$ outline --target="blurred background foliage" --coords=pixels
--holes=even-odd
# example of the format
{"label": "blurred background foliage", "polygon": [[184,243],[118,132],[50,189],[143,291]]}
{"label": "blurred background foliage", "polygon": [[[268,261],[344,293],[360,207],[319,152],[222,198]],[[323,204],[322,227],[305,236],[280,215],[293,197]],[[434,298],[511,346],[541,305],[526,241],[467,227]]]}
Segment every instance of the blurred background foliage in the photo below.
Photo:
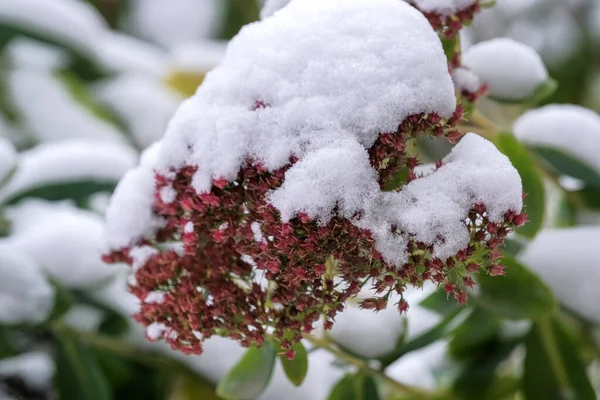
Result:
{"label": "blurred background foliage", "polygon": [[[185,357],[160,344],[148,344],[130,316],[135,307],[125,290],[129,272],[100,263],[102,216],[111,192],[125,171],[137,164],[140,152],[161,137],[171,116],[181,101],[191,95],[223,54],[225,43],[244,25],[258,19],[260,5],[252,0],[56,0],[5,0],[0,3],[0,138],[18,150],[0,152],[8,169],[0,171],[0,257],[7,267],[37,270],[49,281],[48,296],[34,299],[27,292],[28,283],[8,280],[0,288],[0,302],[16,298],[38,310],[49,303],[51,311],[42,318],[14,319],[0,313],[0,399],[108,400],[113,399],[218,399],[214,389],[221,380],[221,396],[246,398],[244,394],[268,386],[271,371],[260,382],[253,374],[267,363],[277,367],[263,399],[487,399],[594,399],[600,384],[600,370],[596,313],[582,315],[568,306],[537,275],[518,262],[519,252],[541,228],[599,224],[598,171],[555,153],[552,177],[575,176],[586,184],[574,191],[559,189],[559,195],[549,196],[529,153],[512,135],[499,136],[496,142],[529,182],[532,227],[507,245],[507,277],[480,281],[481,292],[465,309],[447,301],[444,294],[431,291],[418,294],[406,319],[384,313],[374,319],[362,313],[353,324],[372,324],[373,335],[353,336],[352,327],[321,342],[307,343],[309,364],[307,371],[275,360],[275,351],[248,358],[225,376],[244,352],[235,345],[216,340],[201,357]],[[511,36],[538,49],[559,87],[544,103],[574,103],[600,111],[600,7],[596,0],[498,0],[497,9],[486,10],[464,34],[463,45],[494,37]],[[481,111],[508,133],[514,120],[527,107],[482,100]],[[366,349],[393,326],[396,341],[390,350],[375,356]],[[431,159],[443,157],[448,148],[439,144],[423,144]],[[380,379],[382,370],[403,384],[399,387]],[[294,382],[306,381],[298,389],[288,382],[283,369]],[[337,349],[333,357],[318,348]],[[587,301],[600,302],[600,295]]]}

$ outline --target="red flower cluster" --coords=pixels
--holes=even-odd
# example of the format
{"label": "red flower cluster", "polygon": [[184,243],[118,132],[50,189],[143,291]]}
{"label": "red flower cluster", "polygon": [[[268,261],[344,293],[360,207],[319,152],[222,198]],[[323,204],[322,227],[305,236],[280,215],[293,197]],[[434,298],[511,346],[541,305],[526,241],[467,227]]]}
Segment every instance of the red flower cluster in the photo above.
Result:
{"label": "red flower cluster", "polygon": [[[356,295],[368,281],[375,281],[376,297],[363,301],[362,308],[380,310],[386,307],[391,292],[401,294],[408,283],[419,287],[426,281],[434,281],[462,304],[468,299],[464,288],[473,286],[472,274],[486,268],[490,275],[500,275],[504,270],[496,263],[501,254],[498,248],[512,227],[525,222],[523,214],[507,213],[504,223],[496,224],[487,220],[485,205],[475,204],[465,223],[471,231],[472,244],[444,261],[433,256],[433,247],[411,240],[408,245],[409,261],[401,269],[385,263],[369,231],[359,229],[349,220],[336,215],[324,226],[300,214],[288,223],[281,222],[278,211],[266,201],[268,193],[282,185],[285,173],[297,160],[291,157],[288,165],[276,171],[268,171],[257,161],[248,158],[234,181],[215,180],[209,193],[198,195],[192,186],[193,166],[173,172],[173,179],[156,174],[155,213],[166,221],[153,242],[138,243],[157,249],[136,272],[131,291],[141,300],[141,310],[134,316],[144,327],[156,322],[167,328],[163,338],[175,348],[187,353],[202,353],[202,341],[214,335],[229,337],[244,346],[261,345],[268,334],[278,338],[283,350],[289,352],[294,342],[313,330],[320,318],[326,329],[332,328],[337,313],[343,310],[345,302]],[[402,185],[417,177],[414,170],[419,164],[419,159],[407,155],[407,142],[422,134],[457,140],[461,135],[455,128],[463,115],[460,106],[451,119],[444,120],[435,114],[412,115],[401,123],[397,131],[382,134],[370,151],[371,164],[379,173],[381,186],[389,190],[401,190]],[[134,263],[128,247],[104,256],[105,261]],[[164,189],[176,193],[174,201],[165,202],[160,195]],[[402,298],[396,305],[401,313],[409,308]],[[161,301],[147,300],[156,292],[162,293]]]}
{"label": "red flower cluster", "polygon": [[[476,1],[475,3],[459,11],[452,15],[443,15],[436,12],[431,12],[420,10],[429,21],[434,29],[442,34],[445,39],[452,39],[457,36],[460,30],[466,25],[471,23],[475,15],[482,9],[479,1]],[[418,9],[420,8],[413,2],[410,3]]]}

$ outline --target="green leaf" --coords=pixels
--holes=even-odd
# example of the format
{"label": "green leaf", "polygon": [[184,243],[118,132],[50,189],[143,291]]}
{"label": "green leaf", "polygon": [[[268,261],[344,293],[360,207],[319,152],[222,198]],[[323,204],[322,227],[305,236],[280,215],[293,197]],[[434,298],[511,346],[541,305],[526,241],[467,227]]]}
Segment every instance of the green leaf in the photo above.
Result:
{"label": "green leaf", "polygon": [[295,352],[295,356],[293,360],[289,360],[284,354],[280,354],[279,358],[281,362],[287,377],[295,386],[300,386],[305,379],[308,369],[308,355],[304,345],[300,342],[296,342],[291,349]]}
{"label": "green leaf", "polygon": [[538,105],[551,96],[555,93],[558,88],[558,82],[550,77],[548,80],[538,86],[529,97],[518,99],[511,99],[489,96],[494,100],[500,103],[507,104],[521,104],[533,107]]}
{"label": "green leaf", "polygon": [[584,206],[593,210],[600,210],[600,187],[586,187],[574,193],[577,197],[583,201]]}
{"label": "green leaf", "polygon": [[527,195],[524,200],[525,211],[527,212],[529,222],[521,227],[517,228],[517,232],[529,238],[533,238],[543,225],[544,219],[546,201],[545,189],[544,184],[532,157],[528,150],[512,135],[507,133],[501,133],[495,138],[495,143],[499,150],[508,157],[521,176],[524,191]]}
{"label": "green leaf", "polygon": [[65,399],[90,400],[112,400],[112,395],[111,390],[92,349],[78,339],[76,335],[69,332],[61,330],[55,334],[58,346],[57,359],[56,358],[57,372],[55,378],[57,387],[60,393],[60,398]]}
{"label": "green leaf", "polygon": [[504,399],[506,395],[514,393],[518,389],[519,385],[514,379],[502,379],[498,374],[498,370],[521,341],[502,342],[496,337],[473,349],[468,359],[463,360],[464,364],[459,375],[453,385],[453,392],[459,395],[459,398],[463,400],[478,400],[483,399],[487,400]]}
{"label": "green leaf", "polygon": [[479,285],[481,292],[477,300],[477,304],[488,310],[508,319],[528,319],[535,320],[553,313],[558,305],[552,292],[538,276],[509,256],[505,254],[502,264],[506,266],[506,275],[493,277],[481,274],[478,278]]}
{"label": "green leaf", "polygon": [[267,387],[271,378],[276,358],[276,350],[274,346],[271,342],[266,342],[263,346],[258,348],[254,347],[247,350],[243,357],[219,383],[217,389],[217,394],[225,399],[232,400],[250,400],[259,396]]}
{"label": "green leaf", "polygon": [[347,374],[336,384],[329,395],[328,400],[380,400],[380,396],[374,379],[370,376],[363,373],[359,373],[355,374]]}
{"label": "green leaf", "polygon": [[444,338],[450,334],[454,327],[453,321],[464,308],[457,308],[457,309],[445,316],[439,324],[427,331],[409,341],[402,344],[393,352],[383,357],[379,358],[379,360],[384,368],[388,366],[401,357],[410,352],[418,350],[427,346],[435,342],[440,339]]}
{"label": "green leaf", "polygon": [[100,192],[112,192],[116,186],[117,182],[111,181],[97,181],[83,180],[81,181],[74,181],[62,183],[49,184],[42,186],[32,187],[13,195],[7,200],[7,204],[14,204],[25,198],[33,197],[53,201],[71,199],[76,202],[78,206],[83,206],[87,200],[92,194]]}
{"label": "green leaf", "polygon": [[207,382],[200,379],[193,378],[183,375],[178,378],[171,394],[168,398],[168,400],[219,400],[219,398],[212,387]]}
{"label": "green leaf", "polygon": [[471,351],[483,345],[487,342],[495,338],[500,327],[500,321],[497,316],[490,312],[479,307],[475,307],[473,311],[453,332],[453,336],[449,344],[449,350],[450,354],[456,357],[464,357],[469,355]]}
{"label": "green leaf", "polygon": [[75,299],[72,293],[68,289],[63,286],[57,281],[49,277],[49,281],[54,288],[55,292],[54,302],[54,306],[48,318],[46,323],[51,323],[56,321],[66,314],[75,303]]}
{"label": "green leaf", "polygon": [[541,321],[533,326],[525,342],[527,351],[524,363],[524,371],[522,387],[526,400],[565,400],[569,399],[582,400],[596,400],[595,392],[586,375],[586,369],[580,358],[576,345],[560,322],[555,318]]}
{"label": "green leaf", "polygon": [[556,148],[540,146],[534,146],[533,149],[536,154],[543,159],[550,168],[558,175],[565,175],[579,179],[585,183],[585,185],[589,187],[600,188],[600,173],[594,168],[585,162],[580,160],[574,155],[568,153]]}
{"label": "green leaf", "polygon": [[355,379],[354,375],[347,374],[335,385],[328,397],[328,400],[359,400],[358,394],[356,391]]}
{"label": "green leaf", "polygon": [[8,43],[15,38],[26,37],[51,45],[63,50],[69,55],[70,61],[70,65],[68,69],[75,72],[84,79],[89,80],[95,80],[109,75],[105,67],[101,67],[91,48],[79,48],[72,44],[65,41],[58,37],[52,37],[46,32],[31,25],[27,26],[11,21],[5,19],[0,22],[0,51]]}
{"label": "green leaf", "polygon": [[433,293],[420,302],[419,306],[442,315],[447,315],[452,313],[459,309],[460,307],[457,302],[449,299],[444,290],[438,290]]}

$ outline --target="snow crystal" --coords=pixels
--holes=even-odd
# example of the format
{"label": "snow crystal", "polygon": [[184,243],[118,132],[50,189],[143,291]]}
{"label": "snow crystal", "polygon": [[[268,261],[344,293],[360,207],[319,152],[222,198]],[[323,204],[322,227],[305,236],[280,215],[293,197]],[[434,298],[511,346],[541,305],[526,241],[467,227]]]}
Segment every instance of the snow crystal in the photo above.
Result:
{"label": "snow crystal", "polygon": [[129,254],[133,260],[132,265],[134,272],[143,266],[153,255],[158,254],[158,250],[152,247],[148,246],[136,246],[131,249]]}
{"label": "snow crystal", "polygon": [[98,53],[99,62],[111,70],[123,72],[138,73],[146,74],[158,77],[164,74],[166,53],[161,48],[128,35],[113,31],[107,31],[97,39]]}
{"label": "snow crystal", "polygon": [[93,306],[81,304],[77,304],[68,309],[66,314],[61,317],[61,322],[77,330],[92,332],[97,331],[105,318],[105,312],[102,310]]}
{"label": "snow crystal", "polygon": [[63,50],[57,47],[23,37],[17,37],[9,42],[4,50],[7,58],[10,60],[10,65],[19,68],[28,68],[46,70],[53,70],[66,67],[68,63],[68,54]]}
{"label": "snow crystal", "polygon": [[0,5],[0,23],[14,25],[27,31],[33,31],[39,35],[59,42],[63,42],[83,52],[93,55],[95,51],[94,45],[98,37],[107,27],[104,20],[94,7],[87,3],[77,0],[1,0]]}
{"label": "snow crystal", "polygon": [[46,319],[54,306],[54,288],[47,282],[45,277],[32,258],[28,256],[28,251],[20,251],[0,241],[0,324],[42,323]]}
{"label": "snow crystal", "polygon": [[477,0],[406,0],[410,3],[414,4],[421,10],[425,12],[433,12],[442,15],[452,15],[458,12],[467,8],[476,3]]}
{"label": "snow crystal", "polygon": [[553,104],[529,111],[522,115],[515,123],[513,127],[514,133],[522,141],[535,145],[554,147],[565,151],[579,158],[591,166],[600,170],[600,159],[599,155],[600,143],[600,116],[592,111],[577,105],[560,104]]}
{"label": "snow crystal", "polygon": [[548,80],[548,73],[540,57],[532,48],[507,38],[499,38],[478,43],[467,50],[463,56],[463,64],[477,75],[481,81],[488,85],[490,95],[501,99],[512,100],[518,100],[530,97],[538,87]]}
{"label": "snow crystal", "polygon": [[124,135],[108,122],[98,118],[92,112],[73,97],[63,82],[49,71],[36,71],[20,69],[11,72],[8,77],[8,85],[11,98],[24,122],[24,127],[27,132],[33,134],[35,138],[41,141],[61,140],[72,137],[100,139],[108,141],[124,142]]}
{"label": "snow crystal", "polygon": [[447,369],[449,364],[447,351],[448,345],[448,341],[438,341],[419,350],[410,353],[402,357],[387,368],[386,373],[392,378],[402,383],[432,390],[439,387],[436,381],[436,375],[439,370]]}
{"label": "snow crystal", "polygon": [[116,182],[124,175],[126,171],[134,166],[137,159],[137,153],[127,145],[109,142],[87,139],[70,139],[59,142],[51,142],[42,144],[20,154],[19,159],[19,167],[7,185],[0,190],[0,201],[8,199],[31,189],[47,185],[84,181],[105,182]]}
{"label": "snow crystal", "polygon": [[149,340],[157,340],[160,338],[164,337],[165,333],[169,329],[165,324],[156,322],[153,322],[153,323],[147,326],[146,329],[146,334]]}
{"label": "snow crystal", "polygon": [[16,163],[17,158],[17,154],[15,149],[11,143],[6,139],[0,136],[0,183],[6,178],[9,173],[14,167]]}
{"label": "snow crystal", "polygon": [[191,42],[207,37],[214,36],[217,31],[224,12],[224,2],[220,0],[135,0],[130,2],[129,24],[134,32],[165,47],[169,48],[182,43]]}
{"label": "snow crystal", "polygon": [[[411,114],[435,112],[445,117],[452,115],[455,105],[454,89],[439,38],[421,13],[406,3],[395,0],[305,0],[292,3],[269,18],[248,26],[230,43],[223,63],[209,74],[195,96],[183,103],[170,124],[153,167],[163,175],[186,165],[197,165],[199,169],[192,182],[198,193],[209,191],[213,178],[234,179],[246,155],[260,160],[267,169],[276,169],[288,163],[290,154],[301,159],[287,171],[283,185],[268,196],[285,221],[301,211],[325,223],[336,207],[344,217],[363,211],[363,218],[353,221],[359,228],[370,230],[385,261],[398,266],[406,262],[406,245],[410,237],[433,245],[436,257],[445,258],[466,247],[470,238],[464,222],[470,208],[478,201],[487,205],[490,220],[498,221],[507,210],[521,211],[521,179],[507,158],[489,142],[473,134],[467,135],[446,159],[443,167],[433,174],[413,181],[397,194],[381,192],[366,149],[373,145],[380,132],[396,131],[399,122]],[[134,174],[146,174],[141,189],[131,177],[123,181],[125,195],[118,189],[108,214],[113,247],[127,246],[133,240],[152,235],[154,222],[150,219],[153,184],[150,167],[142,165]],[[136,229],[123,225],[133,214],[138,225]],[[137,199],[142,193],[146,198],[142,208]],[[402,234],[393,233],[393,226],[398,226]]]}
{"label": "snow crystal", "polygon": [[600,266],[597,262],[600,258],[600,247],[597,242],[600,237],[600,227],[580,227],[565,229],[550,229],[542,230],[526,248],[520,257],[520,261],[537,273],[551,288],[560,301],[573,311],[600,324],[600,309],[598,305],[600,301],[600,293],[597,288],[600,281]]}
{"label": "snow crystal", "polygon": [[144,151],[141,157],[140,165],[126,174],[116,187],[109,206],[106,212],[106,243],[109,249],[118,249],[132,245],[140,239],[150,237],[163,223],[153,215],[154,192],[155,188],[154,165],[161,143],[157,142]]}
{"label": "snow crystal", "polygon": [[265,0],[262,8],[260,14],[261,19],[264,19],[273,15],[277,11],[282,8],[288,5],[292,0]]}
{"label": "snow crystal", "polygon": [[44,352],[38,351],[32,351],[15,357],[0,359],[0,376],[11,377],[17,377],[23,380],[27,387],[38,390],[43,390],[48,388],[51,384],[55,369],[54,361],[50,355]]}
{"label": "snow crystal", "polygon": [[165,204],[169,204],[172,203],[176,200],[177,194],[176,190],[171,186],[164,186],[160,191],[159,196],[160,194],[160,198]]}
{"label": "snow crystal", "polygon": [[161,304],[164,302],[165,298],[165,293],[163,292],[157,291],[153,291],[148,293],[144,300],[144,303],[151,304]]}
{"label": "snow crystal", "polygon": [[194,225],[192,221],[188,221],[185,225],[184,228],[184,232],[187,233],[193,233],[194,231]]}
{"label": "snow crystal", "polygon": [[12,223],[12,235],[3,241],[12,247],[26,254],[36,261],[41,268],[65,286],[75,288],[85,288],[108,279],[116,272],[117,266],[104,264],[100,259],[103,241],[103,218],[94,213],[80,209],[65,203],[53,203],[36,200],[29,200],[7,209],[6,213],[7,217]]}
{"label": "snow crystal", "polygon": [[265,242],[264,236],[261,229],[261,224],[258,222],[254,221],[251,225],[251,229],[253,233],[254,239],[256,242],[260,243]]}
{"label": "snow crystal", "polygon": [[[324,135],[324,130],[338,132],[368,147],[372,145],[379,132],[396,130],[398,123],[411,113],[436,112],[448,118],[455,109],[455,96],[440,41],[421,13],[402,2],[394,0],[357,1],[339,0],[326,1],[304,0],[294,2],[271,18],[245,27],[230,43],[223,63],[208,74],[195,96],[183,103],[169,126],[161,153],[159,169],[166,172],[187,162],[199,165],[200,169],[195,180],[196,188],[200,193],[209,189],[212,177],[234,178],[245,155],[256,156],[271,170],[286,164],[290,154],[303,155],[307,144]],[[256,101],[264,102],[268,107],[253,111]],[[193,154],[188,154],[188,144],[193,145]]]}
{"label": "snow crystal", "polygon": [[96,86],[95,92],[100,100],[113,110],[121,119],[125,121],[134,138],[137,145],[144,148],[161,139],[169,121],[177,109],[183,98],[168,87],[160,78],[153,76],[147,76],[131,73],[126,73],[109,80],[104,80]]}
{"label": "snow crystal", "polygon": [[168,68],[172,71],[180,71],[192,73],[205,73],[209,71],[219,64],[225,55],[226,47],[226,43],[212,40],[198,41],[180,44],[171,49],[168,62]]}
{"label": "snow crystal", "polygon": [[478,76],[474,73],[468,69],[463,67],[459,67],[454,69],[453,69],[451,73],[452,79],[458,91],[466,91],[470,93],[475,93],[479,90],[481,86],[481,82]]}

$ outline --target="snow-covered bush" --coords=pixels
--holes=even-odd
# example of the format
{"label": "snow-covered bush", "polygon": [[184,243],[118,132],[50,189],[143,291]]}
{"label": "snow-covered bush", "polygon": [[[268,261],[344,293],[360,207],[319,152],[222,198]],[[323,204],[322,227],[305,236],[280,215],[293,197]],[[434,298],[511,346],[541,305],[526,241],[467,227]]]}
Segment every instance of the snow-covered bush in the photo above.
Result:
{"label": "snow-covered bush", "polygon": [[[525,2],[466,0],[266,0],[259,5],[249,0],[130,0],[125,4],[70,0],[4,0],[0,6],[0,398],[37,399],[498,399],[597,398],[599,350],[597,227],[600,192],[600,115],[580,105],[548,104],[572,95],[547,45],[506,29],[505,20],[526,27],[530,10],[591,10],[582,21],[594,41],[594,8],[582,0],[559,6],[548,0]],[[599,104],[583,86],[576,95]]]}

